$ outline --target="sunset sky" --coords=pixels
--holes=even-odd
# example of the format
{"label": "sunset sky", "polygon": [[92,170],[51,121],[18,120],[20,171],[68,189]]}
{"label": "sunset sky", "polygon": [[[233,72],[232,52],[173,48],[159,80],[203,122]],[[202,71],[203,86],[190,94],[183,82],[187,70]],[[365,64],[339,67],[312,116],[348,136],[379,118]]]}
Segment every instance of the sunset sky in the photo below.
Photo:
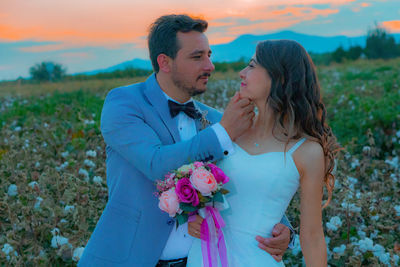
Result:
{"label": "sunset sky", "polygon": [[110,0],[0,0],[0,80],[29,76],[29,67],[44,60],[57,62],[67,67],[68,74],[108,67],[135,58],[147,59],[146,38],[148,27],[152,21],[163,14],[184,13],[202,17],[209,22],[208,36],[211,44],[215,44],[228,42],[243,34],[265,34],[285,30],[292,30],[301,33],[324,36],[346,35],[351,36],[365,35],[367,29],[377,23],[384,26],[391,32],[400,32],[400,0],[367,0],[363,1],[353,0],[211,0],[194,1],[174,0],[167,1]]}

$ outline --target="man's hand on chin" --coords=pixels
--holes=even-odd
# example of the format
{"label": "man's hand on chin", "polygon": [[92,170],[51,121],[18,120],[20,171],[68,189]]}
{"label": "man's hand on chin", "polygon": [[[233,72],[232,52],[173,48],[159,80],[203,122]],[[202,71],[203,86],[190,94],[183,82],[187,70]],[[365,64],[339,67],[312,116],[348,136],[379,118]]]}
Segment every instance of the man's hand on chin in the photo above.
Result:
{"label": "man's hand on chin", "polygon": [[272,233],[272,237],[270,238],[264,238],[260,236],[257,236],[256,239],[259,243],[258,245],[260,249],[261,249],[267,252],[278,262],[280,262],[285,252],[288,247],[290,240],[290,231],[288,227],[280,223],[279,223],[274,226]]}

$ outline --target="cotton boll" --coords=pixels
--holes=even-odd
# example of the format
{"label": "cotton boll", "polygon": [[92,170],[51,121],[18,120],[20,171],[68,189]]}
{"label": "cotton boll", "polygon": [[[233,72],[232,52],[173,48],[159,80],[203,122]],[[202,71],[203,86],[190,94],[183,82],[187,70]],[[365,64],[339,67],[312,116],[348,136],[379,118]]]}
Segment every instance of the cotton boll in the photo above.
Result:
{"label": "cotton boll", "polygon": [[77,262],[79,261],[84,251],[84,247],[77,247],[79,248],[75,248],[73,252],[73,256],[72,259]]}
{"label": "cotton boll", "polygon": [[54,235],[51,241],[51,245],[53,248],[57,248],[65,244],[69,244],[68,239],[68,238],[63,237],[59,235],[56,235],[55,237]]}
{"label": "cotton boll", "polygon": [[35,186],[39,186],[39,184],[35,181],[33,181],[28,184],[33,190],[35,187]]}
{"label": "cotton boll", "polygon": [[97,184],[101,184],[103,180],[102,177],[98,176],[94,176],[93,178],[93,182]]}
{"label": "cotton boll", "polygon": [[85,177],[85,181],[89,181],[89,174],[87,170],[81,168],[78,173],[80,174],[78,175],[81,175]]}
{"label": "cotton boll", "polygon": [[374,230],[374,232],[370,234],[370,238],[372,239],[376,238],[379,234],[379,230]]}
{"label": "cotton boll", "polygon": [[73,205],[67,205],[66,207],[65,205],[64,212],[66,213],[73,212],[75,210],[75,206]]}
{"label": "cotton boll", "polygon": [[373,252],[374,256],[379,257],[379,255],[380,255],[386,252],[385,251],[385,250],[383,246],[379,244],[375,244],[373,247]]}
{"label": "cotton boll", "polygon": [[51,232],[53,236],[58,235],[60,234],[60,230],[56,227],[57,228],[54,228]]}
{"label": "cotton boll", "polygon": [[400,205],[396,205],[395,207],[394,205],[394,208],[396,212],[396,216],[400,216]]}
{"label": "cotton boll", "polygon": [[88,150],[87,152],[86,150],[86,154],[88,157],[92,157],[95,158],[97,155],[96,151],[92,150]]}
{"label": "cotton boll", "polygon": [[391,159],[386,159],[385,162],[386,163],[390,165],[391,166],[396,169],[399,168],[399,159],[396,155],[396,157],[394,157]]}
{"label": "cotton boll", "polygon": [[386,252],[388,253],[383,253],[378,256],[379,261],[384,264],[386,265],[390,265],[390,253]]}
{"label": "cotton boll", "polygon": [[364,239],[359,241],[358,243],[358,247],[360,251],[364,253],[368,251],[372,251],[373,249],[373,242],[370,238],[366,238]]}
{"label": "cotton boll", "polygon": [[43,200],[43,198],[39,197],[37,197],[36,200],[34,207],[34,209],[37,209],[35,210],[39,209],[41,204]]}
{"label": "cotton boll", "polygon": [[354,169],[359,166],[360,166],[359,160],[358,159],[354,159],[351,163],[351,168]]}
{"label": "cotton boll", "polygon": [[360,230],[357,231],[358,236],[362,239],[366,238],[366,233],[364,231]]}
{"label": "cotton boll", "polygon": [[296,234],[295,237],[294,246],[292,250],[291,250],[293,255],[297,256],[301,251],[300,239],[298,234]]}
{"label": "cotton boll", "polygon": [[351,203],[343,202],[341,206],[344,208],[349,210],[349,211],[357,213],[357,212],[361,212],[361,208],[356,206],[355,204]]}
{"label": "cotton boll", "polygon": [[393,261],[397,266],[400,262],[400,257],[399,256],[395,254],[394,256],[393,254]]}
{"label": "cotton boll", "polygon": [[342,244],[341,246],[333,248],[333,252],[339,254],[339,255],[343,255],[346,249],[346,245]]}
{"label": "cotton boll", "polygon": [[18,195],[18,190],[17,185],[13,184],[11,184],[8,188],[8,192],[7,192],[9,196],[14,196]]}
{"label": "cotton boll", "polygon": [[18,254],[10,244],[6,243],[6,245],[5,243],[2,249],[2,252],[6,254],[6,258],[9,262],[10,258],[10,254],[13,252],[15,253],[12,253],[16,256],[18,256]]}
{"label": "cotton boll", "polygon": [[94,162],[88,159],[85,159],[84,164],[89,167],[92,168],[94,168],[96,165]]}
{"label": "cotton boll", "polygon": [[375,221],[379,221],[377,220],[381,217],[378,215],[374,215],[376,216],[371,216],[371,219]]}
{"label": "cotton boll", "polygon": [[327,228],[332,231],[336,231],[342,224],[342,223],[341,219],[337,216],[335,216],[331,218],[330,221],[326,223]]}

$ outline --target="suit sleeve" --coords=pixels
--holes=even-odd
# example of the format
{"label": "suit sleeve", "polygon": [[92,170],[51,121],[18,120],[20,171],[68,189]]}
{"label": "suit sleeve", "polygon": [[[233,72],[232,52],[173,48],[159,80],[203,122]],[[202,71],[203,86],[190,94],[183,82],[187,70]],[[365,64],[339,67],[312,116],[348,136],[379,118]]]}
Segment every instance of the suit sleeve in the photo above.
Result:
{"label": "suit sleeve", "polygon": [[190,162],[205,160],[217,160],[222,158],[223,154],[217,137],[214,131],[209,127],[201,131],[195,136],[189,140],[169,145],[163,145],[156,132],[144,120],[143,114],[138,106],[134,101],[131,96],[127,96],[123,90],[113,89],[107,96],[103,107],[101,119],[101,131],[106,144],[119,154],[143,173],[151,180],[160,179],[168,172]]}
{"label": "suit sleeve", "polygon": [[295,239],[295,231],[289,221],[286,215],[285,214],[282,218],[280,223],[281,223],[288,227],[291,232],[289,245],[288,246],[289,249],[292,249],[294,247]]}

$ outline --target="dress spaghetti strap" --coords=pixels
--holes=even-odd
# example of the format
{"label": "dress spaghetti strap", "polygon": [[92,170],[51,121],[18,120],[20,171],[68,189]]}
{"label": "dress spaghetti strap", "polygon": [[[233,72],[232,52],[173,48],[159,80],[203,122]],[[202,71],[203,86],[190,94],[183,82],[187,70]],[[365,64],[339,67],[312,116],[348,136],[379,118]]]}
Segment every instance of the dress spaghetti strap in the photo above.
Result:
{"label": "dress spaghetti strap", "polygon": [[299,147],[304,143],[305,140],[306,142],[306,138],[303,138],[297,142],[288,152],[289,155],[290,153],[290,155]]}

